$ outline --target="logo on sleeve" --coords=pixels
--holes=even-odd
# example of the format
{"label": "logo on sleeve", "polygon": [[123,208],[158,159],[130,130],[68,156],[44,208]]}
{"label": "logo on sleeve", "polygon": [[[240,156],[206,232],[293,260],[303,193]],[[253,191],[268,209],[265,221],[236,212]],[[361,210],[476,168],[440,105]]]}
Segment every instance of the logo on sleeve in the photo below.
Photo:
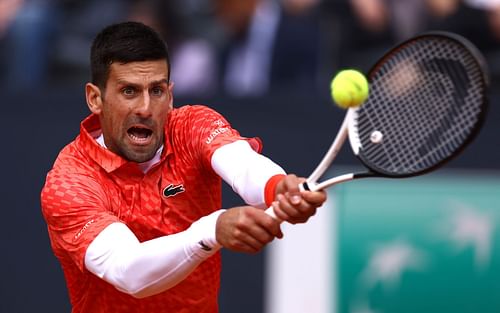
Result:
{"label": "logo on sleeve", "polygon": [[170,184],[164,188],[163,192],[163,196],[166,197],[171,197],[176,195],[185,191],[183,184],[173,185],[175,184]]}
{"label": "logo on sleeve", "polygon": [[79,239],[84,232],[89,228],[92,223],[94,223],[94,219],[91,219],[83,226],[73,238],[75,241]]}
{"label": "logo on sleeve", "polygon": [[221,134],[228,132],[230,130],[229,127],[221,120],[219,119],[213,122],[213,123],[216,127],[210,134],[207,138],[206,140],[206,144],[210,144],[215,138]]}

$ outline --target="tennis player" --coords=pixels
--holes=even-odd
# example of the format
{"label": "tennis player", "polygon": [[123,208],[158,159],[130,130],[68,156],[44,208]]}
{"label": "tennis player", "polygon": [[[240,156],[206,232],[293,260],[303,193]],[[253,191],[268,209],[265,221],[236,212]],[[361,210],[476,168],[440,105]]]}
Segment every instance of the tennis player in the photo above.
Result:
{"label": "tennis player", "polygon": [[[284,172],[282,168],[260,154],[261,144],[257,138],[243,138],[220,114],[205,106],[192,104],[173,109],[173,84],[170,80],[170,65],[166,45],[155,31],[140,23],[126,22],[105,27],[95,38],[91,50],[92,82],[85,85],[87,104],[92,114],[82,121],[79,136],[61,151],[48,175],[41,194],[42,212],[47,223],[52,248],[63,268],[73,313],[168,312],[218,312],[217,300],[220,278],[220,247],[240,252],[256,253],[275,238],[282,238],[279,222],[267,215],[263,209],[272,205],[280,219],[293,223],[304,223],[326,199],[325,192],[300,192],[297,185],[305,179]],[[221,210],[221,185],[223,179],[249,205]]]}

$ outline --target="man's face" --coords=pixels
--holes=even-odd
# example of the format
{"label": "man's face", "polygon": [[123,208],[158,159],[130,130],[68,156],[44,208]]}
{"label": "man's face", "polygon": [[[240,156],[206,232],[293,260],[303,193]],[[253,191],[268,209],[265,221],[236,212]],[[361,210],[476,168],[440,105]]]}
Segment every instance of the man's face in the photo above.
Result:
{"label": "man's face", "polygon": [[173,84],[168,82],[168,68],[165,60],[147,61],[125,63],[115,63],[111,64],[105,91],[90,83],[86,86],[87,101],[91,110],[99,116],[106,146],[115,153],[120,155],[130,161],[139,162],[144,162],[151,159],[163,142],[164,136],[164,125],[167,115],[172,109],[173,98],[172,96]]}

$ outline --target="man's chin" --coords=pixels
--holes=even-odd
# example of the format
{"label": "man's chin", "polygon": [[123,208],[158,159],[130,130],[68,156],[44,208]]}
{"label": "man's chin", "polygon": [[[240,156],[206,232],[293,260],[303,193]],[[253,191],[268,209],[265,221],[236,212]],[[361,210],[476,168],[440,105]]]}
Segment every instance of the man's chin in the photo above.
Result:
{"label": "man's chin", "polygon": [[157,149],[153,149],[149,147],[147,148],[145,147],[141,149],[129,149],[123,153],[123,155],[127,160],[132,162],[141,163],[146,162],[150,160],[155,156]]}

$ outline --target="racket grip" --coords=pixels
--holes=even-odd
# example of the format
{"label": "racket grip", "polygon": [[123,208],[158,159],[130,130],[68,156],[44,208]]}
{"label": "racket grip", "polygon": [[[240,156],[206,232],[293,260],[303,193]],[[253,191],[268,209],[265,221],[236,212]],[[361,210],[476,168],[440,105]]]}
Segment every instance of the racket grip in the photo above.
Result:
{"label": "racket grip", "polygon": [[280,223],[281,223],[284,221],[282,220],[276,216],[276,215],[272,206],[271,206],[265,210],[265,213],[272,217],[273,218]]}

